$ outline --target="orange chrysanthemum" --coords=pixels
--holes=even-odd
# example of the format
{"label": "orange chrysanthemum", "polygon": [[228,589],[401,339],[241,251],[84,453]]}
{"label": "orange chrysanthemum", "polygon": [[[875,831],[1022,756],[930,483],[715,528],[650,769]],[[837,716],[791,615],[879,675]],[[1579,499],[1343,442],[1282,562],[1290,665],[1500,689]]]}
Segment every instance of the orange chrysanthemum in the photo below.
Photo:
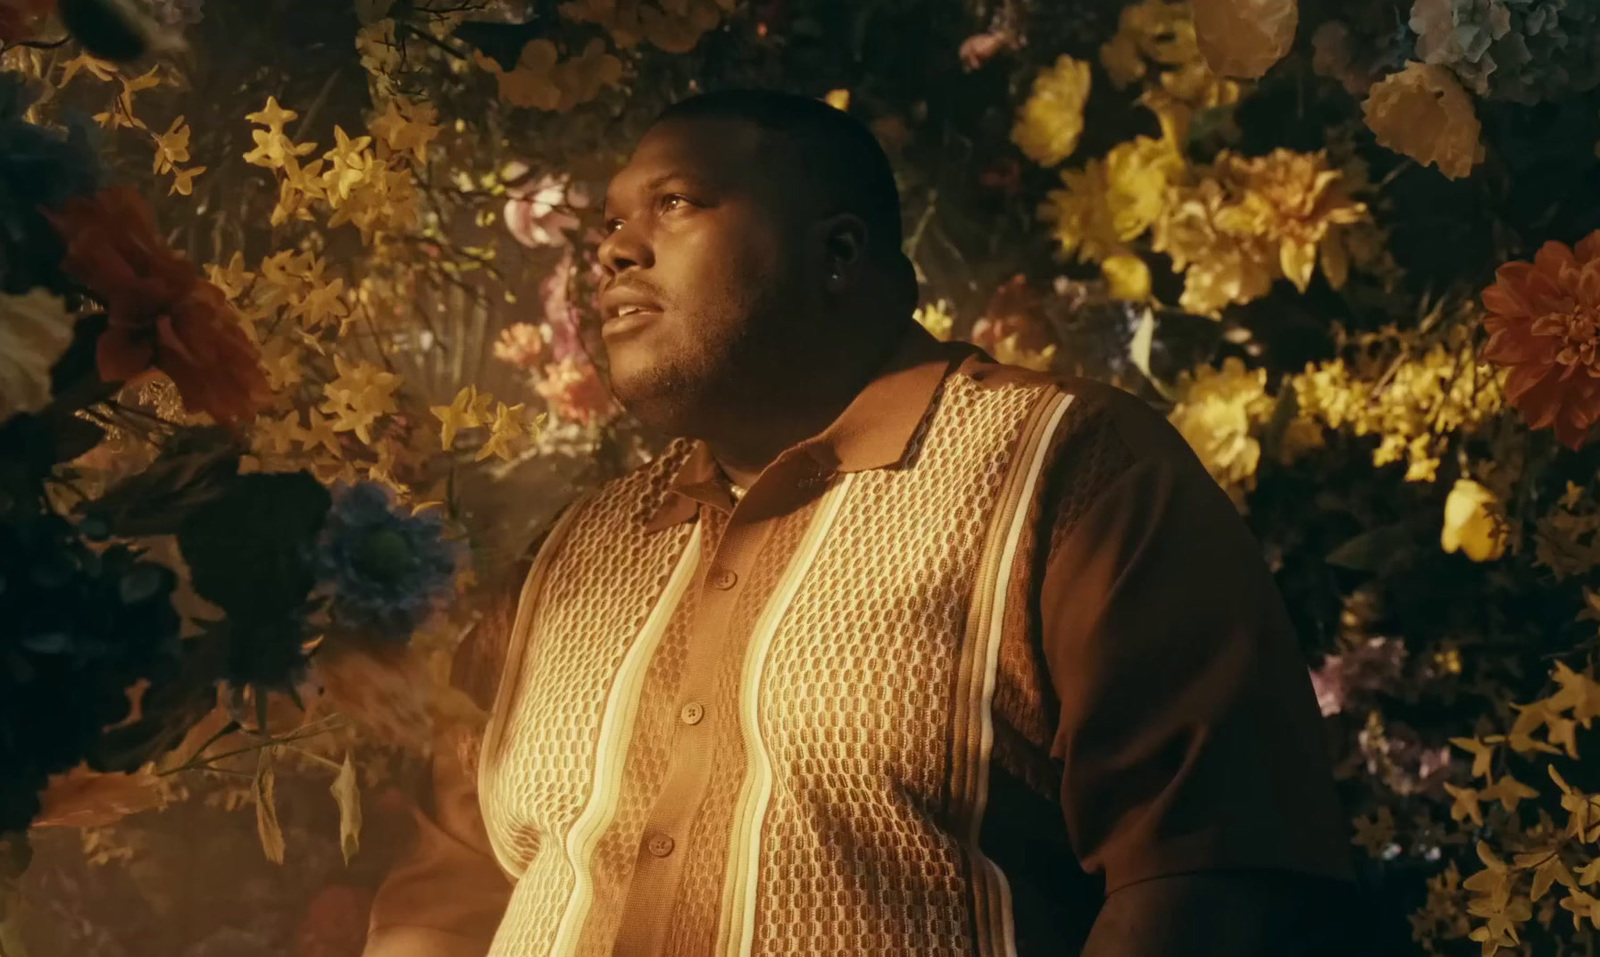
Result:
{"label": "orange chrysanthemum", "polygon": [[97,342],[97,368],[104,382],[126,382],[153,367],[171,377],[189,412],[206,412],[219,423],[236,424],[250,420],[270,392],[256,349],[245,333],[225,295],[216,286],[201,279],[187,259],[170,248],[159,236],[150,210],[138,193],[118,185],[89,198],[73,197],[59,210],[45,212],[67,244],[62,268],[103,301],[109,325]]}
{"label": "orange chrysanthemum", "polygon": [[1491,335],[1481,354],[1484,359],[1509,368],[1505,394],[1534,428],[1553,428],[1557,439],[1572,449],[1581,446],[1600,415],[1600,234],[1598,230],[1571,248],[1560,242],[1547,242],[1530,262],[1509,262],[1498,269],[1495,283],[1483,292],[1482,301],[1487,313],[1483,323]]}

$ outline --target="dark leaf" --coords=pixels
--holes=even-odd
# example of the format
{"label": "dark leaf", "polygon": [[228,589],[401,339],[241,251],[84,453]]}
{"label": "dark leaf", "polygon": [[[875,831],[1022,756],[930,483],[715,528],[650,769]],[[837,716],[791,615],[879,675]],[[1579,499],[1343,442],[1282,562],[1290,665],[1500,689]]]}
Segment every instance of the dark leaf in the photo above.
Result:
{"label": "dark leaf", "polygon": [[114,535],[130,537],[175,534],[193,511],[221,496],[230,480],[236,478],[242,451],[233,435],[225,429],[214,427],[181,432],[165,446],[160,456],[144,471],[121,482],[84,508],[87,516],[100,520]]}
{"label": "dark leaf", "polygon": [[1411,532],[1403,525],[1395,524],[1370,529],[1346,541],[1328,554],[1325,560],[1328,564],[1349,569],[1376,573],[1381,572],[1408,558],[1413,544]]}
{"label": "dark leaf", "polygon": [[190,570],[193,587],[201,597],[225,610],[232,619],[245,622],[281,619],[303,604],[315,581],[308,558],[331,505],[331,494],[315,479],[304,471],[289,473],[258,473],[233,477],[223,492],[190,512],[178,531],[179,548]]}
{"label": "dark leaf", "polygon": [[58,11],[63,24],[88,52],[102,59],[125,62],[137,59],[149,51],[156,22],[123,0],[59,0]]}

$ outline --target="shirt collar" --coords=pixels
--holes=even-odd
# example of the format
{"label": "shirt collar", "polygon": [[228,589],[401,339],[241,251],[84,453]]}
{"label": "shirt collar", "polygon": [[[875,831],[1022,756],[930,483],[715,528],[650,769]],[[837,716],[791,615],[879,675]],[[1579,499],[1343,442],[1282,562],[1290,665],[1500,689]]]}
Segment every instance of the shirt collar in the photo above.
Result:
{"label": "shirt collar", "polygon": [[[980,350],[965,343],[939,341],[913,320],[879,371],[824,431],[794,446],[829,471],[850,472],[889,467],[900,463],[940,384],[953,367]],[[673,477],[666,498],[646,523],[649,532],[680,524],[697,515],[699,502],[731,511],[732,502],[707,443],[695,439],[692,450]]]}

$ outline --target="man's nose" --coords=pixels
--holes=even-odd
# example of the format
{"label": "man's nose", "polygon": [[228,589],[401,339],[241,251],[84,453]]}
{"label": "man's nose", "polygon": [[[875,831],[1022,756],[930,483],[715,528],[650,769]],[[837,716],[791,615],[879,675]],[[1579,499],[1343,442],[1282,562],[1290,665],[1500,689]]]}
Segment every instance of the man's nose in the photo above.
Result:
{"label": "man's nose", "polygon": [[630,268],[649,268],[653,263],[653,255],[650,245],[640,230],[630,225],[624,224],[608,235],[602,242],[598,251],[600,264],[609,277],[615,277]]}

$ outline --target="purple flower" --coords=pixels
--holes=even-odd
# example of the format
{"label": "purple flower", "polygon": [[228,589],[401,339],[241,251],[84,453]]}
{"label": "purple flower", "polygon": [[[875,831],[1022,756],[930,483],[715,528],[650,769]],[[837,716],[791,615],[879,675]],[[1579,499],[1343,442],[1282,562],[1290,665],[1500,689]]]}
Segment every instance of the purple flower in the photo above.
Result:
{"label": "purple flower", "polygon": [[445,539],[443,522],[436,513],[406,514],[396,509],[387,488],[374,482],[362,482],[339,489],[318,543],[315,565],[323,588],[330,594],[329,616],[336,629],[403,643],[453,590],[454,575],[464,550],[458,543]]}
{"label": "purple flower", "polygon": [[1382,689],[1399,682],[1407,652],[1402,641],[1392,638],[1374,637],[1344,654],[1328,656],[1321,667],[1311,672],[1312,683],[1323,715],[1330,716],[1347,710],[1354,697]]}

